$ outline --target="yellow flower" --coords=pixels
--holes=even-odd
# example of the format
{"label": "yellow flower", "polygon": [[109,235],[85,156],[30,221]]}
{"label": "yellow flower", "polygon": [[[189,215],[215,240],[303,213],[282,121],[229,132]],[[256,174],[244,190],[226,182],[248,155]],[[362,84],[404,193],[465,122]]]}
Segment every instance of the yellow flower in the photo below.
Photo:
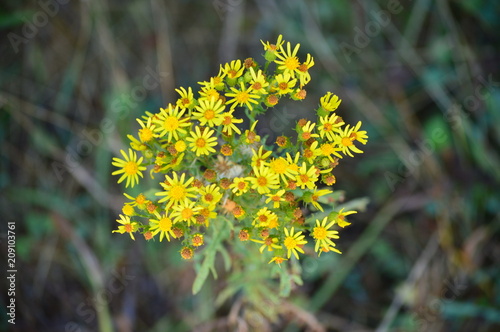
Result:
{"label": "yellow flower", "polygon": [[200,92],[199,91],[200,97],[198,100],[199,103],[202,100],[213,100],[211,99],[217,100],[221,99],[221,97],[219,93],[215,87],[207,86],[202,88]]}
{"label": "yellow flower", "polygon": [[[330,240],[333,239],[339,239],[338,232],[330,229],[335,223],[335,219],[326,225],[328,217],[324,217],[324,219],[320,222],[317,218],[316,223],[316,227],[313,228],[312,236],[316,241],[315,247],[315,251],[318,252],[318,256],[320,255],[324,248],[335,247],[335,243]],[[336,251],[340,253],[337,249],[333,249]]]}
{"label": "yellow flower", "polygon": [[175,237],[172,229],[173,223],[172,219],[168,214],[168,212],[166,212],[161,215],[156,211],[154,213],[157,219],[149,219],[150,225],[151,225],[149,230],[152,232],[152,236],[156,236],[160,232],[160,242],[162,242],[163,238],[166,237],[167,241],[170,241],[170,236]]}
{"label": "yellow flower", "polygon": [[224,111],[225,105],[222,104],[222,100],[216,100],[212,98],[210,101],[206,100],[199,100],[199,106],[195,107],[197,111],[193,113],[193,117],[199,121],[202,126],[206,126],[210,127],[217,126],[221,124],[223,120],[222,113]]}
{"label": "yellow flower", "polygon": [[307,121],[305,125],[300,128],[299,132],[300,134],[298,138],[300,139],[298,140],[306,141],[311,138],[314,137],[319,137],[319,135],[314,133],[313,133],[316,123],[310,122],[312,121]]}
{"label": "yellow flower", "polygon": [[130,204],[124,204],[124,207],[123,205],[122,210],[123,214],[128,215],[126,216],[131,216],[135,215],[134,207]]}
{"label": "yellow flower", "polygon": [[336,134],[343,131],[339,128],[345,123],[340,117],[335,114],[332,114],[329,116],[320,117],[320,125],[318,128],[321,139],[326,136],[329,141],[334,141]]}
{"label": "yellow flower", "polygon": [[191,137],[186,138],[192,151],[196,153],[196,156],[204,155],[208,155],[217,151],[213,147],[217,145],[217,137],[213,136],[215,130],[210,130],[209,128],[205,127],[202,134],[200,127],[197,126],[194,131],[191,132]]}
{"label": "yellow flower", "polygon": [[199,190],[199,192],[201,196],[201,200],[204,204],[214,206],[220,201],[222,197],[222,193],[220,192],[220,188],[215,184],[211,184],[211,185],[203,187]]}
{"label": "yellow flower", "polygon": [[357,213],[357,211],[349,211],[343,212],[344,208],[343,208],[337,213],[336,220],[337,224],[341,227],[343,228],[346,226],[350,225],[352,223],[350,223],[345,220],[345,216]]}
{"label": "yellow flower", "polygon": [[244,137],[244,142],[247,144],[252,144],[256,142],[260,142],[261,137],[260,136],[256,134],[255,130],[258,120],[251,125],[251,126],[249,130],[245,130]]}
{"label": "yellow flower", "polygon": [[160,113],[157,118],[154,122],[160,126],[155,130],[160,133],[159,136],[163,137],[168,134],[167,141],[171,141],[173,136],[177,141],[179,138],[179,134],[186,134],[186,130],[182,128],[184,127],[191,126],[187,118],[182,118],[183,113],[184,115],[185,110],[180,110],[177,105],[174,109],[170,103],[167,109],[161,109]]}
{"label": "yellow flower", "polygon": [[233,179],[233,183],[229,186],[232,190],[232,192],[239,196],[245,193],[249,190],[249,183],[252,179],[250,178],[237,177]]}
{"label": "yellow flower", "polygon": [[319,149],[320,151],[322,156],[326,156],[332,162],[334,162],[332,155],[334,155],[339,158],[342,158],[342,156],[336,152],[342,150],[339,148],[335,148],[334,144],[330,143],[325,143],[321,145]]}
{"label": "yellow flower", "polygon": [[269,84],[266,80],[266,79],[261,70],[259,70],[256,74],[254,68],[251,67],[249,70],[251,75],[252,79],[250,82],[250,86],[253,92],[260,94],[268,94],[268,92],[265,88],[269,86]]}
{"label": "yellow flower", "polygon": [[273,203],[273,208],[279,208],[280,206],[280,202],[284,202],[285,200],[283,196],[285,192],[285,190],[283,189],[278,191],[275,193],[270,193],[265,195],[269,198],[265,201],[267,204],[271,202]]}
{"label": "yellow flower", "polygon": [[351,133],[350,136],[351,139],[356,140],[360,142],[365,145],[367,141],[368,136],[366,131],[359,131],[359,129],[362,123],[363,122],[359,121],[358,122],[354,128],[353,128]]}
{"label": "yellow flower", "polygon": [[180,89],[175,89],[176,92],[179,93],[180,97],[175,104],[182,109],[192,109],[196,102],[191,87],[188,87],[188,88],[187,92],[186,89],[182,87],[178,88]]}
{"label": "yellow flower", "polygon": [[274,249],[280,249],[283,247],[282,246],[278,244],[279,240],[278,238],[269,236],[263,240],[251,239],[250,240],[254,242],[262,244],[262,246],[258,250],[262,253],[267,247],[267,251],[274,251]]}
{"label": "yellow flower", "polygon": [[145,124],[141,119],[136,119],[140,125],[142,129],[139,129],[139,139],[143,142],[148,142],[155,137],[156,137],[156,134],[154,134],[155,129],[155,125],[151,124],[152,119],[150,116]]}
{"label": "yellow flower", "polygon": [[299,257],[297,251],[301,253],[304,253],[302,246],[306,244],[308,242],[304,239],[305,237],[300,230],[300,232],[298,232],[294,233],[294,227],[292,227],[289,231],[286,227],[285,229],[284,227],[285,237],[283,244],[288,249],[287,256],[290,259],[292,252],[296,258],[299,259]]}
{"label": "yellow flower", "polygon": [[320,104],[323,109],[328,112],[332,112],[336,110],[340,104],[341,103],[341,99],[340,99],[335,95],[330,92],[328,92],[321,98],[320,99]]}
{"label": "yellow flower", "polygon": [[292,77],[294,77],[295,73],[298,69],[300,65],[300,63],[296,55],[301,44],[297,44],[292,52],[291,47],[290,42],[287,42],[287,47],[286,51],[282,44],[279,51],[276,55],[279,60],[275,60],[275,63],[278,64],[278,70],[282,71],[286,74],[288,74]]}
{"label": "yellow flower", "polygon": [[118,230],[113,230],[112,233],[116,232],[121,234],[125,233],[129,233],[130,236],[132,240],[136,240],[133,233],[137,231],[139,226],[137,222],[133,222],[131,221],[129,216],[124,215],[126,216],[120,214],[120,219],[115,220],[122,225],[118,226]]}
{"label": "yellow flower", "polygon": [[133,206],[137,206],[139,209],[144,210],[146,206],[149,202],[145,196],[144,194],[140,193],[137,197],[133,197],[129,195],[126,193],[124,193],[124,196],[133,201],[127,204],[129,204]]}
{"label": "yellow flower", "polygon": [[234,110],[230,110],[229,112],[226,112],[222,114],[223,122],[222,120],[223,129],[224,133],[228,136],[232,136],[233,131],[240,135],[241,135],[241,131],[240,130],[235,124],[242,123],[244,119],[240,119],[234,118],[233,114]]}
{"label": "yellow flower", "polygon": [[190,225],[196,221],[194,216],[200,211],[201,207],[196,205],[196,202],[190,200],[186,200],[177,205],[173,206],[173,211],[171,216],[175,222],[183,221],[187,223],[189,227]]}
{"label": "yellow flower", "polygon": [[173,205],[177,205],[181,203],[186,202],[191,198],[195,197],[193,191],[197,191],[195,187],[189,187],[195,178],[191,177],[185,181],[186,174],[184,173],[179,177],[176,172],[172,172],[172,178],[165,174],[165,182],[161,182],[160,184],[165,191],[156,193],[155,195],[160,196],[167,196],[157,202],[161,203],[168,200],[169,201],[166,207],[167,209]]}
{"label": "yellow flower", "polygon": [[121,183],[122,181],[126,179],[126,187],[130,186],[133,187],[139,182],[139,176],[143,178],[142,171],[146,170],[146,167],[141,165],[143,158],[142,156],[138,161],[137,159],[137,153],[129,149],[129,156],[122,150],[119,150],[125,160],[120,159],[115,157],[113,160],[112,165],[121,168],[118,170],[113,172],[112,175],[122,174],[117,183]]}
{"label": "yellow flower", "polygon": [[274,262],[280,266],[280,264],[287,260],[289,260],[285,258],[280,256],[275,256],[267,263],[269,264],[273,262]]}
{"label": "yellow flower", "polygon": [[298,175],[296,175],[296,179],[297,185],[301,187],[301,189],[305,189],[306,187],[311,190],[315,188],[315,182],[317,181],[318,177],[315,166],[311,166],[308,170],[305,162],[303,162],[301,167],[299,168]]}
{"label": "yellow flower", "polygon": [[293,167],[290,167],[290,163],[285,159],[283,157],[279,157],[270,161],[268,166],[271,170],[274,173],[278,175],[283,183],[287,183],[288,179],[293,179],[297,173],[297,171],[295,171]]}
{"label": "yellow flower", "polygon": [[279,188],[279,176],[271,171],[271,170],[263,165],[259,167],[253,167],[254,175],[251,179],[252,179],[252,188],[257,190],[259,194],[263,194],[270,193],[271,189],[275,189]]}
{"label": "yellow flower", "polygon": [[282,38],[284,37],[280,34],[278,37],[277,42],[274,44],[270,44],[270,42],[268,40],[265,44],[262,40],[260,40],[264,47],[264,50],[267,51],[277,52],[281,47],[284,42],[285,42]]}
{"label": "yellow flower", "polygon": [[285,74],[280,74],[275,76],[276,82],[276,88],[273,89],[278,92],[279,95],[282,95],[290,93],[294,91],[294,88],[296,84],[297,80],[293,78],[293,76],[288,73],[283,73]]}
{"label": "yellow flower", "polygon": [[204,244],[204,235],[200,233],[195,233],[197,234],[194,234],[191,240],[193,246],[198,247]]}
{"label": "yellow flower", "polygon": [[252,87],[250,86],[245,89],[243,82],[240,82],[240,86],[241,90],[239,90],[233,87],[230,88],[232,92],[230,93],[226,93],[226,97],[234,97],[226,102],[226,104],[232,104],[230,109],[234,109],[237,105],[241,106],[245,105],[249,110],[253,110],[253,104],[258,104],[257,100],[255,100],[259,98],[259,95],[252,93]]}
{"label": "yellow flower", "polygon": [[341,152],[352,157],[354,157],[352,153],[352,152],[359,153],[364,153],[360,149],[355,146],[353,142],[354,138],[351,134],[353,133],[354,129],[347,125],[344,129],[339,135],[335,136],[335,143],[339,147]]}
{"label": "yellow flower", "polygon": [[319,190],[315,188],[313,192],[303,196],[306,203],[310,203],[316,208],[321,211],[323,211],[323,207],[320,205],[318,201],[320,197],[324,196],[333,192],[333,191],[327,189],[323,189]]}
{"label": "yellow flower", "polygon": [[296,71],[299,77],[300,85],[300,87],[302,87],[310,82],[311,78],[311,77],[308,71],[313,65],[314,67],[314,61],[313,57],[309,54],[307,54],[307,58],[305,62],[304,62],[299,66],[297,71]]}
{"label": "yellow flower", "polygon": [[313,163],[313,162],[317,156],[321,155],[321,151],[318,148],[318,142],[316,141],[312,143],[311,146],[303,150],[303,157],[305,158],[308,163]]}
{"label": "yellow flower", "polygon": [[[252,223],[252,225],[259,227],[274,228],[277,226],[277,221],[278,217],[275,213],[267,209],[267,207],[265,207],[260,209],[257,213],[257,214]],[[270,227],[270,225],[276,225],[275,227]]]}
{"label": "yellow flower", "polygon": [[232,79],[238,78],[242,75],[244,70],[244,66],[242,65],[241,60],[234,60],[229,63],[225,64],[222,70],[227,76],[227,78]]}
{"label": "yellow flower", "polygon": [[252,151],[252,158],[251,165],[252,167],[257,166],[255,167],[260,167],[260,165],[266,165],[266,167],[268,163],[265,160],[271,155],[272,151],[265,151],[264,153],[263,146],[260,146],[258,151],[256,152],[253,148]]}

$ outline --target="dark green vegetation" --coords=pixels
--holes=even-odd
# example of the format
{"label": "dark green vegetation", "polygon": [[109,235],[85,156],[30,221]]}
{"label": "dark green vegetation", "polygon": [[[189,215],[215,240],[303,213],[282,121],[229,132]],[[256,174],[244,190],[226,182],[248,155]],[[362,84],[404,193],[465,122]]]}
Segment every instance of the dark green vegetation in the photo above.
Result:
{"label": "dark green vegetation", "polygon": [[[16,222],[16,326],[3,319],[9,297],[2,288],[1,330],[24,331],[242,331],[246,328],[262,331],[335,330],[450,331],[497,331],[500,327],[500,133],[500,4],[493,0],[270,1],[266,0],[166,1],[55,1],[22,3],[4,0],[0,13],[0,129],[1,255],[3,269],[7,254],[7,222]],[[217,73],[219,63],[238,58],[259,57],[263,52],[259,39],[274,41],[280,32],[293,43],[301,43],[301,57],[310,52],[316,60],[307,97],[300,108],[283,106],[283,114],[259,128],[275,138],[314,108],[325,91],[332,91],[344,99],[338,111],[351,124],[361,119],[370,139],[362,156],[344,160],[336,171],[338,179],[335,189],[345,190],[348,199],[369,197],[368,209],[350,217],[351,224],[337,244],[344,254],[303,260],[304,285],[294,288],[289,299],[271,298],[261,306],[280,313],[272,324],[246,305],[259,290],[259,275],[226,277],[221,256],[218,280],[210,279],[198,296],[190,296],[194,273],[192,264],[181,261],[176,244],[150,243],[111,233],[124,199],[109,162],[126,143],[126,134],[139,126],[134,119],[146,111],[154,111],[176,98],[174,87],[191,86]],[[256,293],[238,295],[213,303],[221,290],[234,280],[256,285]]]}

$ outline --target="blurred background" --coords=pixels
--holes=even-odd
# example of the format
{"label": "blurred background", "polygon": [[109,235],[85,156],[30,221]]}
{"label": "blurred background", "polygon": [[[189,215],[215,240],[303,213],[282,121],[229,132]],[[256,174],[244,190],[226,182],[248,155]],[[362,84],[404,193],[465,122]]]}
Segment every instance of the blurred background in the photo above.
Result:
{"label": "blurred background", "polygon": [[[500,327],[500,110],[500,2],[493,0],[379,0],[375,1],[295,0],[134,1],[4,0],[0,6],[0,138],[1,267],[7,272],[7,225],[16,225],[16,325],[1,319],[1,331],[375,331],[498,331]],[[125,198],[112,173],[111,158],[127,145],[126,134],[138,129],[135,119],[147,111],[155,112],[177,98],[174,88],[191,86],[218,73],[219,64],[233,59],[253,57],[262,62],[263,49],[259,40],[274,42],[279,34],[293,43],[301,43],[300,58],[311,52],[316,60],[306,101],[283,106],[282,114],[258,129],[273,138],[311,114],[323,93],[330,90],[344,100],[337,112],[350,124],[361,120],[370,138],[363,154],[351,159],[345,158],[336,171],[336,189],[346,190],[346,199],[369,198],[367,209],[353,216],[338,245],[345,254],[303,261],[304,286],[297,286],[289,298],[281,300],[279,315],[274,323],[256,315],[254,322],[247,317],[241,296],[213,303],[227,281],[224,274],[206,284],[200,294],[192,297],[193,265],[180,259],[177,246],[136,240],[111,233]],[[5,318],[10,297],[2,286],[0,312]]]}

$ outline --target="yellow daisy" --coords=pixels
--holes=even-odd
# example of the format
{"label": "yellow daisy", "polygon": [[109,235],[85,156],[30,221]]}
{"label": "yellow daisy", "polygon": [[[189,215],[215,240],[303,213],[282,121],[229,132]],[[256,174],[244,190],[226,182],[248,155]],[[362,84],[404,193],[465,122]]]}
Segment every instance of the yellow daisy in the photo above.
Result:
{"label": "yellow daisy", "polygon": [[146,170],[146,167],[141,165],[143,158],[142,157],[137,160],[137,153],[129,149],[129,156],[121,149],[120,152],[124,158],[124,160],[114,157],[113,160],[112,165],[121,168],[118,170],[113,172],[112,175],[122,174],[117,183],[121,183],[122,181],[126,179],[126,187],[130,186],[133,187],[139,182],[139,176],[143,177],[142,171]]}
{"label": "yellow daisy", "polygon": [[324,138],[326,136],[329,141],[334,141],[336,134],[342,131],[340,128],[345,123],[340,117],[335,114],[332,114],[329,116],[320,117],[320,125],[318,126],[318,130],[321,138]]}
{"label": "yellow daisy", "polygon": [[345,216],[357,213],[357,211],[349,211],[343,212],[344,208],[343,208],[337,213],[336,220],[337,224],[341,227],[343,228],[346,226],[350,225],[352,223],[350,223],[345,220]]}
{"label": "yellow daisy", "polygon": [[272,172],[278,175],[283,183],[287,183],[288,179],[293,179],[297,173],[297,171],[295,171],[293,167],[290,167],[290,163],[284,158],[283,157],[279,157],[270,161],[268,165]]}
{"label": "yellow daisy", "polygon": [[279,176],[263,165],[259,167],[253,167],[254,177],[251,177],[252,181],[252,188],[257,190],[259,194],[263,194],[270,193],[271,189],[275,189],[279,188]]}
{"label": "yellow daisy", "polygon": [[222,99],[220,94],[215,87],[207,86],[205,87],[201,87],[203,88],[199,91],[200,97],[198,100],[199,103],[202,100],[207,100],[209,101],[213,99],[216,100]]}
{"label": "yellow daisy", "polygon": [[318,177],[315,166],[311,166],[308,170],[305,162],[303,162],[301,167],[300,167],[297,175],[296,176],[296,180],[297,186],[301,186],[301,189],[305,189],[306,187],[311,190],[315,188],[315,182],[317,181]]}
{"label": "yellow daisy", "polygon": [[291,47],[290,42],[287,42],[287,46],[286,51],[282,44],[279,51],[276,55],[279,60],[275,60],[275,63],[278,64],[278,70],[282,71],[286,74],[288,74],[292,77],[295,77],[295,72],[299,69],[300,63],[296,55],[301,44],[297,44],[292,52]]}
{"label": "yellow daisy", "polygon": [[314,61],[313,57],[309,54],[307,54],[307,56],[306,61],[299,65],[298,70],[296,71],[298,75],[300,83],[300,87],[302,87],[310,82],[311,78],[311,77],[308,71],[313,65],[314,67]]}
{"label": "yellow daisy", "polygon": [[268,94],[268,92],[265,88],[269,86],[269,82],[267,82],[265,77],[262,72],[262,70],[258,70],[256,74],[254,68],[250,68],[249,70],[252,78],[250,82],[250,86],[253,92],[260,94]]}
{"label": "yellow daisy", "polygon": [[303,154],[302,154],[308,163],[313,163],[317,156],[321,155],[321,151],[318,148],[318,143],[319,142],[315,141],[309,147],[304,149]]}
{"label": "yellow daisy", "polygon": [[216,152],[216,151],[213,147],[217,145],[217,137],[213,136],[215,130],[210,130],[209,128],[205,127],[202,133],[199,126],[197,126],[194,131],[191,132],[191,137],[186,138],[192,151],[196,153],[196,156],[205,155]]}
{"label": "yellow daisy", "polygon": [[244,119],[238,119],[233,116],[234,109],[229,111],[222,114],[222,118],[223,118],[222,122],[223,130],[224,134],[228,136],[232,136],[233,132],[233,131],[240,135],[241,135],[241,131],[240,130],[235,124],[242,123]]}
{"label": "yellow daisy", "polygon": [[277,224],[277,221],[278,217],[275,213],[271,211],[266,207],[260,209],[257,213],[257,214],[252,223],[252,225],[259,227],[274,228],[276,227],[270,227],[270,224]]}
{"label": "yellow daisy", "polygon": [[267,164],[266,159],[271,155],[272,151],[266,151],[263,146],[260,146],[257,152],[253,149],[252,150],[252,158],[251,165],[252,167],[257,166],[255,167],[260,167],[260,165],[264,165],[267,166]]}
{"label": "yellow daisy", "polygon": [[136,119],[140,125],[142,129],[139,129],[138,135],[141,142],[147,142],[151,141],[155,136],[156,138],[156,134],[154,134],[155,129],[155,125],[151,123],[152,121],[152,117],[149,117],[146,122],[144,122],[140,119]]}
{"label": "yellow daisy", "polygon": [[177,172],[172,172],[172,178],[165,174],[165,181],[160,183],[164,190],[164,191],[156,193],[155,195],[160,196],[166,196],[158,201],[160,203],[164,202],[168,200],[167,209],[173,205],[177,205],[181,203],[186,202],[191,198],[197,196],[193,193],[198,189],[190,186],[194,179],[195,178],[191,177],[185,181],[186,174],[184,172],[179,178]]}
{"label": "yellow daisy", "polygon": [[359,121],[358,122],[356,125],[352,130],[350,137],[352,140],[356,140],[360,142],[365,145],[367,141],[368,136],[366,131],[359,131],[360,127],[362,123],[363,122]]}
{"label": "yellow daisy", "polygon": [[336,110],[340,104],[341,103],[341,99],[339,99],[337,95],[332,94],[331,92],[327,92],[321,99],[320,97],[320,104],[321,108],[327,112],[332,112]]}
{"label": "yellow daisy", "polygon": [[283,73],[285,74],[280,74],[275,76],[276,83],[276,87],[273,89],[280,95],[282,95],[287,94],[293,92],[297,81],[297,79],[294,79],[293,76],[288,73]]}
{"label": "yellow daisy", "polygon": [[241,90],[239,90],[233,87],[230,88],[232,92],[224,94],[228,97],[232,97],[233,98],[227,101],[226,100],[226,104],[232,104],[230,109],[234,109],[237,105],[241,106],[245,105],[249,110],[253,110],[253,104],[258,104],[258,101],[259,95],[252,93],[252,87],[250,86],[245,89],[243,82],[240,82],[240,86]]}
{"label": "yellow daisy", "polygon": [[204,204],[208,205],[212,205],[214,206],[220,201],[222,197],[222,193],[220,191],[220,187],[216,184],[211,184],[211,185],[203,187],[199,190],[199,194],[201,195],[201,200]]}
{"label": "yellow daisy", "polygon": [[170,236],[175,237],[172,228],[173,222],[167,211],[160,215],[156,210],[154,213],[157,219],[149,218],[150,226],[149,230],[152,232],[153,237],[160,233],[160,237],[159,239],[161,243],[164,237],[170,242]]}
{"label": "yellow daisy", "polygon": [[[329,229],[335,224],[335,219],[326,225],[328,217],[324,217],[324,219],[320,222],[317,218],[316,223],[316,227],[313,228],[312,236],[315,240],[315,251],[320,255],[324,248],[335,247],[335,243],[330,240],[333,239],[339,239],[338,231],[332,230]],[[337,249],[333,249],[336,251],[340,253]]]}
{"label": "yellow daisy", "polygon": [[224,111],[225,107],[220,99],[216,101],[213,97],[210,101],[206,100],[199,100],[199,106],[196,106],[196,112],[193,113],[193,117],[199,121],[202,126],[206,126],[210,127],[217,126],[221,124],[223,120],[222,112]]}
{"label": "yellow daisy", "polygon": [[250,186],[249,182],[251,181],[251,178],[235,177],[232,184],[231,184],[229,188],[232,189],[232,192],[239,196],[245,193],[249,190]]}
{"label": "yellow daisy", "polygon": [[350,157],[354,157],[352,153],[352,152],[359,153],[363,153],[363,151],[356,147],[353,142],[354,140],[353,136],[351,134],[353,133],[354,129],[347,125],[344,129],[339,135],[335,136],[335,141],[334,141],[340,149],[340,151],[346,155],[349,155]]}
{"label": "yellow daisy", "polygon": [[133,222],[131,221],[129,216],[123,215],[120,214],[120,219],[115,220],[122,225],[118,226],[118,230],[113,230],[112,233],[116,232],[121,234],[125,233],[129,233],[130,236],[132,240],[136,240],[133,233],[137,231],[139,227],[139,225],[137,222]]}
{"label": "yellow daisy", "polygon": [[241,60],[237,59],[239,60],[234,60],[229,63],[225,64],[222,70],[227,77],[225,78],[230,79],[234,79],[239,77],[242,76],[244,70],[244,66],[242,64]]}
{"label": "yellow daisy", "polygon": [[186,134],[186,130],[182,128],[190,126],[188,118],[183,118],[182,116],[186,110],[180,110],[178,106],[174,108],[170,103],[167,109],[159,109],[161,110],[156,120],[152,120],[159,126],[155,130],[159,133],[159,137],[164,137],[168,135],[166,139],[170,142],[172,138],[179,139],[179,134]]}
{"label": "yellow daisy", "polygon": [[196,202],[190,200],[186,200],[177,205],[173,206],[173,211],[171,216],[176,223],[181,221],[186,222],[191,227],[191,223],[196,223],[195,215],[200,211],[201,207],[196,205]]}
{"label": "yellow daisy", "polygon": [[188,90],[182,87],[179,88],[174,90],[180,95],[180,98],[176,101],[176,105],[182,109],[191,109],[195,106],[196,102],[191,87],[188,87]]}
{"label": "yellow daisy", "polygon": [[339,153],[336,153],[341,150],[340,148],[336,148],[334,144],[332,143],[325,143],[321,145],[319,149],[321,153],[322,156],[326,156],[332,162],[334,162],[334,158],[331,156],[333,155],[339,158],[343,158],[342,157]]}
{"label": "yellow daisy", "polygon": [[283,189],[273,193],[266,194],[267,198],[268,197],[265,202],[267,204],[271,202],[273,203],[273,208],[278,208],[280,207],[280,203],[285,201],[285,199],[283,196],[285,192],[285,190]]}
{"label": "yellow daisy", "polygon": [[278,244],[279,240],[279,239],[275,237],[270,236],[262,240],[252,239],[249,240],[263,245],[258,250],[262,253],[267,247],[267,251],[274,251],[274,249],[280,249],[283,247],[282,246]]}
{"label": "yellow daisy", "polygon": [[319,137],[319,135],[314,133],[313,133],[316,123],[309,121],[307,121],[305,125],[300,128],[299,133],[300,135],[298,136],[299,140],[303,141],[307,141],[309,139],[313,137]]}
{"label": "yellow daisy", "polygon": [[289,230],[286,228],[284,228],[285,236],[284,242],[283,243],[287,250],[287,257],[290,258],[292,253],[293,253],[296,258],[299,259],[299,257],[297,251],[301,253],[304,253],[302,246],[306,244],[308,242],[304,239],[306,235],[302,235],[302,232],[294,232],[294,227],[293,227]]}

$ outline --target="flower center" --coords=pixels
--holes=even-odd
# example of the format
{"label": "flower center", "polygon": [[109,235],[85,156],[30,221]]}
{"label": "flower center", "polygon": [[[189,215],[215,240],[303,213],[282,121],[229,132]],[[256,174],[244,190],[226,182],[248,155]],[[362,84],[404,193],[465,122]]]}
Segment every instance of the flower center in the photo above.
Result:
{"label": "flower center", "polygon": [[127,233],[131,233],[133,229],[132,225],[129,223],[130,224],[126,224],[124,225],[124,229]]}
{"label": "flower center", "polygon": [[311,137],[311,133],[309,132],[306,132],[302,133],[302,138],[306,140],[310,138]]}
{"label": "flower center", "polygon": [[276,195],[275,195],[273,196],[272,196],[271,200],[275,202],[279,202],[281,197]]}
{"label": "flower center", "polygon": [[190,100],[187,98],[183,98],[182,100],[182,104],[186,106],[186,105],[190,104]]}
{"label": "flower center", "polygon": [[144,204],[146,200],[146,197],[142,194],[140,194],[136,197],[135,202],[139,205]]}
{"label": "flower center", "polygon": [[252,86],[253,89],[255,90],[259,90],[263,87],[262,86],[260,82],[255,82]]}
{"label": "flower center", "polygon": [[238,186],[238,189],[242,190],[246,188],[246,183],[244,182],[239,182],[237,188]]}
{"label": "flower center", "polygon": [[308,66],[304,63],[302,64],[298,67],[298,70],[304,73],[307,72],[308,68]]}
{"label": "flower center", "polygon": [[286,161],[282,159],[276,159],[270,163],[270,167],[274,173],[275,172],[277,174],[282,174],[286,172],[288,166]]}
{"label": "flower center", "polygon": [[299,176],[301,177],[300,178],[303,183],[307,183],[309,180],[309,179],[308,175],[304,174],[303,174]]}
{"label": "flower center", "polygon": [[181,213],[182,218],[186,220],[191,218],[193,215],[193,210],[190,208],[184,208]]}
{"label": "flower center", "polygon": [[344,146],[349,146],[353,145],[352,141],[349,137],[345,137],[341,139],[343,140],[341,141]]}
{"label": "flower center", "polygon": [[148,128],[144,128],[140,130],[139,133],[141,141],[146,142],[150,141],[153,137],[153,132]]}
{"label": "flower center", "polygon": [[306,149],[304,152],[304,156],[307,158],[309,158],[313,157],[313,153],[310,149]]}
{"label": "flower center", "polygon": [[138,171],[138,167],[137,163],[133,161],[130,161],[126,163],[124,167],[124,170],[127,175],[135,175]]}
{"label": "flower center", "polygon": [[205,139],[201,138],[198,138],[196,141],[196,146],[200,148],[203,148],[206,144],[206,143]]}
{"label": "flower center", "polygon": [[315,239],[322,240],[326,239],[327,237],[327,232],[325,228],[323,227],[315,227],[313,231],[313,235]]}
{"label": "flower center", "polygon": [[215,112],[212,110],[210,109],[205,111],[204,116],[207,120],[210,120],[214,118],[215,116]]}
{"label": "flower center", "polygon": [[233,78],[236,77],[237,73],[237,71],[233,70],[229,70],[228,72],[228,76],[229,78]]}
{"label": "flower center", "polygon": [[165,218],[160,219],[158,224],[160,229],[160,230],[165,231],[170,231],[172,226],[172,221],[168,218],[165,217]]}
{"label": "flower center", "polygon": [[278,86],[279,89],[282,90],[286,90],[288,87],[288,83],[284,82],[281,82]]}
{"label": "flower center", "polygon": [[290,57],[286,59],[284,65],[285,63],[286,68],[290,70],[293,70],[299,67],[300,64],[297,58],[298,57]]}
{"label": "flower center", "polygon": [[171,197],[175,200],[179,200],[185,197],[186,192],[184,187],[180,185],[174,185],[170,190],[169,195],[170,193],[170,197]]}
{"label": "flower center", "polygon": [[332,130],[333,127],[331,123],[325,123],[323,127],[324,129],[324,131],[328,132]]}
{"label": "flower center", "polygon": [[209,193],[207,193],[204,197],[207,202],[209,202],[213,201],[213,195]]}
{"label": "flower center", "polygon": [[262,176],[260,176],[259,178],[258,176],[257,182],[259,186],[266,186],[268,181],[267,181],[266,177]]}
{"label": "flower center", "polygon": [[225,116],[224,119],[223,124],[226,125],[230,125],[232,121],[231,122],[232,118],[229,116]]}
{"label": "flower center", "polygon": [[262,224],[263,223],[267,222],[268,218],[266,215],[261,215],[259,216],[259,220]]}
{"label": "flower center", "polygon": [[332,145],[327,143],[321,146],[321,150],[323,154],[327,156],[333,153],[334,151],[334,149]]}
{"label": "flower center", "polygon": [[176,130],[179,126],[179,120],[174,116],[168,116],[165,120],[163,126],[167,131],[172,131]]}
{"label": "flower center", "polygon": [[236,96],[236,100],[240,103],[244,103],[248,101],[250,97],[248,93],[246,92],[239,92]]}
{"label": "flower center", "polygon": [[288,249],[293,249],[297,247],[297,242],[294,238],[290,237],[287,237],[284,242],[284,244],[287,248]]}

